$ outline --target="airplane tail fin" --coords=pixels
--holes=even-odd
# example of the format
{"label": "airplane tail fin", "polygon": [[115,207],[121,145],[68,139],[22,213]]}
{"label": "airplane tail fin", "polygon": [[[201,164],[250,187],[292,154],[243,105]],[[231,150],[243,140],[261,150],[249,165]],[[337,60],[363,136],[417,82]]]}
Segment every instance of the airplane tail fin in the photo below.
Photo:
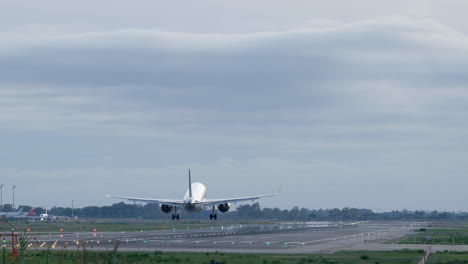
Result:
{"label": "airplane tail fin", "polygon": [[24,212],[23,211],[23,207],[22,207],[20,208],[19,208],[17,212],[20,213]]}
{"label": "airplane tail fin", "polygon": [[192,191],[191,176],[190,169],[188,170],[189,176],[189,198],[192,198]]}
{"label": "airplane tail fin", "polygon": [[27,214],[26,216],[33,216],[35,212],[35,208],[32,208]]}

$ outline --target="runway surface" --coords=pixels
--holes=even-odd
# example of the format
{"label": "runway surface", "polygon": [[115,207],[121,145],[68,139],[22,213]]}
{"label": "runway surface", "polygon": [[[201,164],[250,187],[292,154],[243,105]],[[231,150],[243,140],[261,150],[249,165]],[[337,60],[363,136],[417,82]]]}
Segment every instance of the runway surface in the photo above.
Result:
{"label": "runway surface", "polygon": [[62,249],[73,250],[80,249],[84,246],[90,250],[111,250],[119,242],[119,251],[151,251],[222,252],[269,253],[293,254],[322,252],[327,253],[343,250],[392,250],[406,248],[425,248],[425,245],[419,245],[382,244],[383,242],[401,237],[424,224],[415,222],[352,222],[344,223],[322,222],[309,222],[305,223],[280,223],[264,224],[232,225],[192,229],[188,226],[183,229],[130,232],[78,232],[70,233],[64,232],[40,234],[30,239],[31,248],[42,248],[50,246],[55,249]]}

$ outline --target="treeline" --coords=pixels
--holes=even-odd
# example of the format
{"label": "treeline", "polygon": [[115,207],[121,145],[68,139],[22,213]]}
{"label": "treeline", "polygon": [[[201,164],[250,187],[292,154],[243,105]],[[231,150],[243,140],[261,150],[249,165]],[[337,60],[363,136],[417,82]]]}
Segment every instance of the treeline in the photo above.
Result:
{"label": "treeline", "polygon": [[[239,205],[234,211],[232,207],[228,213],[217,212],[220,219],[229,220],[252,219],[302,221],[353,220],[447,220],[468,219],[468,212],[449,212],[429,211],[415,210],[417,211],[403,210],[396,210],[388,212],[374,212],[369,209],[350,208],[346,207],[342,209],[311,209],[295,207],[289,210],[276,208],[261,208],[259,203]],[[153,204],[128,204],[121,202],[108,206],[89,206],[81,208],[59,207],[54,207],[48,210],[49,215],[85,218],[133,218],[156,219],[169,219],[172,214],[166,214],[162,212],[159,205]],[[186,213],[183,209],[178,211],[182,219],[207,219],[211,211],[206,211],[196,214]],[[35,212],[38,215],[45,212],[45,208],[36,207]],[[2,211],[15,211],[10,205],[4,205]],[[33,207],[30,206],[21,206],[26,213]]]}

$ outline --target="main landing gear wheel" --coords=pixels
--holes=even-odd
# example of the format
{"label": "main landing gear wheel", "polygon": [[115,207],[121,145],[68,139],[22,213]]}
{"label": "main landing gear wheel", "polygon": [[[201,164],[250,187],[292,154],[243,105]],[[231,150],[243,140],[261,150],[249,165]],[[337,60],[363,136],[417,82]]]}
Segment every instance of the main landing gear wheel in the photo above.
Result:
{"label": "main landing gear wheel", "polygon": [[179,214],[177,212],[177,207],[174,207],[174,214],[172,214],[172,220],[179,220]]}
{"label": "main landing gear wheel", "polygon": [[210,220],[217,220],[217,214],[215,212],[215,206],[212,206],[211,209],[212,213],[210,215]]}

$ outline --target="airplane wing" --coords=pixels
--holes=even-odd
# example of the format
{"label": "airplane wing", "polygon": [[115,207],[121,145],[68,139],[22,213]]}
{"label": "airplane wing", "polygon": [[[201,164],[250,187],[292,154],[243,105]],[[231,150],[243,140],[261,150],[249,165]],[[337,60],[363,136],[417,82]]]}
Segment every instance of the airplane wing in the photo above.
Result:
{"label": "airplane wing", "polygon": [[213,206],[226,203],[234,203],[246,201],[253,201],[261,198],[268,197],[276,196],[280,194],[281,192],[281,185],[280,185],[277,193],[275,194],[260,195],[254,196],[245,197],[231,198],[211,199],[207,199],[204,201],[199,203],[205,206]]}
{"label": "airplane wing", "polygon": [[114,196],[107,194],[107,197],[120,199],[124,199],[129,201],[138,202],[153,203],[158,204],[162,204],[176,206],[182,206],[184,205],[184,201],[182,200],[162,199],[144,198],[130,197],[118,196]]}
{"label": "airplane wing", "polygon": [[267,195],[262,195],[246,197],[231,198],[211,199],[206,199],[206,200],[202,202],[198,202],[198,204],[201,204],[207,206],[212,206],[227,203],[235,203],[245,201],[253,201],[261,198],[275,196],[279,194],[269,194]]}

